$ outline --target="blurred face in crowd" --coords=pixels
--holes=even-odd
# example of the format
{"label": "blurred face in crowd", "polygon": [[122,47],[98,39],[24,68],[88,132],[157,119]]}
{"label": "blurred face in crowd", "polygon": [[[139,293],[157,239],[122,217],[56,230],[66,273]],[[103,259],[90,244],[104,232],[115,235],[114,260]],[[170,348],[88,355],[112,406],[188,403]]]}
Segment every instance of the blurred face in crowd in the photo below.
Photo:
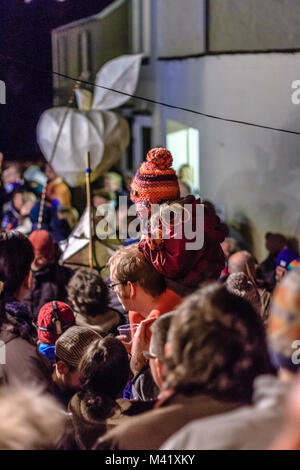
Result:
{"label": "blurred face in crowd", "polygon": [[119,175],[112,172],[111,173],[107,173],[104,178],[104,189],[108,191],[115,191],[122,187],[122,180],[120,176],[119,178]]}
{"label": "blurred face in crowd", "polygon": [[45,170],[45,174],[48,180],[50,181],[54,180],[57,176],[55,172],[52,167],[48,164],[47,163]]}
{"label": "blurred face in crowd", "polygon": [[79,378],[79,370],[69,366],[65,361],[58,360],[55,367],[52,378],[59,388],[63,390],[75,390],[73,391],[80,390],[81,386]]}
{"label": "blurred face in crowd", "polygon": [[286,268],[279,266],[277,266],[276,269],[276,282],[279,283],[283,278],[287,272]]}
{"label": "blurred face in crowd", "polygon": [[283,237],[280,237],[275,234],[270,234],[266,239],[266,248],[273,256],[277,256],[282,249],[284,248],[285,244]]}
{"label": "blurred face in crowd", "polygon": [[110,201],[104,198],[104,197],[99,195],[95,195],[94,197],[93,195],[93,206],[96,208],[101,205],[106,204],[110,203],[108,202]]}
{"label": "blurred face in crowd", "polygon": [[190,194],[190,190],[187,184],[181,181],[179,181],[180,195],[180,197],[185,197],[189,195]]}
{"label": "blurred face in crowd", "polygon": [[225,258],[227,261],[230,255],[231,255],[229,243],[225,240],[223,240],[225,241],[221,243],[221,247],[224,253]]}
{"label": "blurred face in crowd", "polygon": [[33,207],[35,203],[33,200],[30,200],[23,204],[21,208],[20,213],[23,216],[29,216],[30,212]]}
{"label": "blurred face in crowd", "polygon": [[16,193],[13,198],[13,204],[16,210],[19,212],[21,211],[23,204],[23,197],[21,193]]}
{"label": "blurred face in crowd", "polygon": [[36,256],[32,264],[31,269],[34,271],[38,271],[42,269],[48,265],[49,264],[50,264],[48,259],[42,256]]}
{"label": "blurred face in crowd", "polygon": [[5,170],[3,171],[2,178],[4,184],[9,184],[14,183],[20,181],[20,173],[19,169],[15,166],[10,166]]}

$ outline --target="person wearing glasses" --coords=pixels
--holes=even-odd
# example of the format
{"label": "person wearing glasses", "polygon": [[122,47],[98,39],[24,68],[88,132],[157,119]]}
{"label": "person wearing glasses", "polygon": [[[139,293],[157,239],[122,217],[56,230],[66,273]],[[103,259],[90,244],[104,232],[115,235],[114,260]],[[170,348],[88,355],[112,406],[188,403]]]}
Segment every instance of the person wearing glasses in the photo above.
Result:
{"label": "person wearing glasses", "polygon": [[[167,288],[165,278],[159,273],[155,269],[150,263],[148,263],[136,245],[121,248],[109,259],[110,275],[111,283],[107,286],[116,292],[117,296],[125,311],[129,312],[129,320],[131,325],[147,321],[146,334],[149,340],[151,336],[150,326],[157,318],[163,314],[173,310],[181,301],[181,297],[171,290]],[[131,345],[127,343],[127,349],[130,353]]]}

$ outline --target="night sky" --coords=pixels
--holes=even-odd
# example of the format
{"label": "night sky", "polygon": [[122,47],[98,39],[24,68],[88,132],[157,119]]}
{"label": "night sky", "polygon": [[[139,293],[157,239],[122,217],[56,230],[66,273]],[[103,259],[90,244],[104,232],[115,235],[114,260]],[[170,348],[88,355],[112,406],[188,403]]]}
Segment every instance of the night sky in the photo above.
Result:
{"label": "night sky", "polygon": [[40,158],[41,154],[36,143],[36,127],[39,117],[44,110],[52,106],[52,76],[34,71],[30,68],[30,64],[46,69],[52,69],[51,43],[51,30],[59,26],[84,17],[97,13],[113,0],[65,0],[65,2],[57,2],[53,0],[34,0],[29,4],[25,4],[23,0],[0,0],[0,54],[12,57],[29,65],[17,65],[0,56],[0,79],[6,83],[6,105],[0,105],[0,152],[4,152],[5,160],[35,160]]}

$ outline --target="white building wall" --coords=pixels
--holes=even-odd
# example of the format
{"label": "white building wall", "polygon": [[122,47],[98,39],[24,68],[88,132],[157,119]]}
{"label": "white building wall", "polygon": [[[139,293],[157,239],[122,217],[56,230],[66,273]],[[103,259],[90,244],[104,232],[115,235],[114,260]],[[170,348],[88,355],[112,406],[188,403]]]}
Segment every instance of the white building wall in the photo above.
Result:
{"label": "white building wall", "polygon": [[[161,141],[165,135],[167,118],[200,130],[200,154],[201,196],[216,202],[225,204],[228,221],[242,217],[249,221],[256,254],[260,260],[264,254],[264,232],[269,231],[277,231],[300,237],[300,136],[229,123],[205,118],[186,112],[159,107]],[[272,54],[248,55],[212,56],[194,59],[161,62],[158,78],[159,84],[159,99],[168,103],[191,108],[207,113],[271,126],[300,131],[300,105],[293,105],[291,101],[291,82],[300,77],[299,61],[300,54]]]}
{"label": "white building wall", "polygon": [[196,54],[204,52],[205,44],[205,0],[153,0],[153,3],[156,3],[157,13],[156,21],[157,25],[157,52],[158,56],[180,56]]}
{"label": "white building wall", "polygon": [[209,50],[214,51],[285,49],[300,47],[300,30],[299,26],[300,8],[300,2],[297,0],[208,0],[209,4]]}

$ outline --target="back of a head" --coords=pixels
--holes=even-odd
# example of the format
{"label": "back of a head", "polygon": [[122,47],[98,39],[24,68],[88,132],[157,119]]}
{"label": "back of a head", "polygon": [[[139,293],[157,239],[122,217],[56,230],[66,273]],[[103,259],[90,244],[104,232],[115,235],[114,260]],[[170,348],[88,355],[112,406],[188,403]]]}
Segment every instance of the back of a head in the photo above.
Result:
{"label": "back of a head", "polygon": [[94,317],[98,315],[103,314],[107,311],[108,305],[108,289],[105,283],[102,279],[99,274],[92,270],[87,268],[80,268],[75,273],[70,280],[67,287],[68,297],[74,306],[75,312],[76,312],[88,317]]}
{"label": "back of a head", "polygon": [[243,298],[249,302],[254,308],[258,314],[261,314],[261,301],[259,293],[256,287],[252,281],[242,272],[237,272],[239,273],[234,273],[229,275],[226,282],[226,286],[229,291],[230,292]]}
{"label": "back of a head", "polygon": [[141,287],[147,292],[154,297],[157,297],[163,293],[166,289],[166,282],[164,277],[149,263],[147,261],[136,245],[133,245],[121,248],[110,258],[109,263],[108,263],[114,275],[119,282],[138,281]]}
{"label": "back of a head", "polygon": [[1,388],[0,395],[0,450],[54,450],[62,436],[64,429],[65,419],[64,414],[56,401],[50,395],[46,395],[39,389],[27,388],[20,385],[7,388]]}
{"label": "back of a head", "polygon": [[85,352],[92,342],[101,338],[101,336],[93,330],[89,328],[78,326],[74,326],[69,328],[60,336],[56,342],[56,353],[57,359],[63,361],[68,365],[74,368],[78,368],[83,356]]}
{"label": "back of a head", "polygon": [[127,351],[121,342],[113,337],[108,336],[104,338],[94,341],[87,349],[80,363],[79,370],[80,381],[82,385],[82,396],[87,406],[100,415],[106,412],[114,400],[120,396],[129,378],[130,370]]}
{"label": "back of a head", "polygon": [[60,335],[69,328],[75,325],[75,319],[73,311],[71,307],[67,304],[63,302],[59,301],[52,301],[43,305],[39,312],[37,320],[37,326],[38,338],[41,343],[54,346]]}
{"label": "back of a head", "polygon": [[255,260],[253,256],[249,252],[245,251],[238,251],[230,256],[228,260],[228,266],[229,272],[230,274],[240,272],[242,272],[248,275],[250,269],[251,274],[252,273],[253,273],[255,266]]}
{"label": "back of a head", "polygon": [[4,284],[4,292],[14,293],[17,292],[28,275],[30,271],[34,256],[33,248],[28,238],[19,232],[15,231],[11,231],[4,233],[0,233],[0,279]]}
{"label": "back of a head", "polygon": [[46,230],[35,230],[30,234],[29,239],[34,249],[35,257],[42,257],[49,261],[49,262],[53,260],[55,249],[54,241],[52,235]]}
{"label": "back of a head", "polygon": [[280,283],[277,286],[273,294],[268,325],[268,341],[272,359],[276,367],[280,367],[289,371],[295,373],[299,370],[300,322],[300,268],[296,267],[287,273]]}
{"label": "back of a head", "polygon": [[221,244],[221,246],[227,259],[233,254],[237,252],[238,250],[238,246],[237,242],[234,238],[230,237],[226,237],[224,241]]}
{"label": "back of a head", "polygon": [[151,353],[161,360],[164,358],[165,350],[165,346],[167,338],[168,331],[174,314],[174,312],[169,312],[159,317],[151,326],[151,330],[152,334],[150,342],[150,347],[149,349]]}
{"label": "back of a head", "polygon": [[172,353],[165,359],[166,375],[166,387],[185,393],[200,393],[207,394],[220,399],[241,402],[251,402],[253,382],[257,375],[273,372],[268,354],[263,323],[258,315],[250,304],[242,298],[228,292],[225,286],[213,284],[200,289],[186,299],[176,310],[170,326],[167,339]]}

